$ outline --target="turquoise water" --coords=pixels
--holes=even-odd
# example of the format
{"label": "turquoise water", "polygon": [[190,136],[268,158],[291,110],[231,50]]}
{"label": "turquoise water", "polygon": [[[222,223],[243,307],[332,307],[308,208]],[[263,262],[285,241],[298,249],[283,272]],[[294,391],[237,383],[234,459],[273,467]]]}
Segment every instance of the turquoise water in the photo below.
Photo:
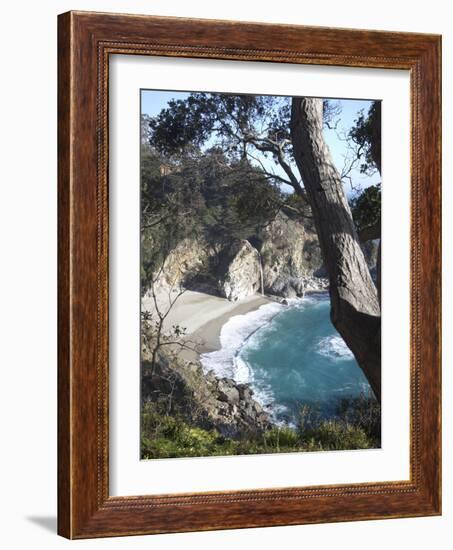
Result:
{"label": "turquoise water", "polygon": [[253,388],[255,397],[266,409],[277,423],[297,424],[301,406],[308,405],[322,418],[335,417],[340,399],[372,394],[369,385],[351,352],[333,326],[330,320],[330,301],[327,293],[313,293],[301,299],[292,300],[288,306],[272,302],[244,315],[234,316],[223,326],[220,337],[221,349],[200,356],[205,372],[213,370],[217,376],[233,378],[239,383],[248,383]]}
{"label": "turquoise water", "polygon": [[309,405],[314,408],[325,418],[335,415],[339,400],[370,393],[370,388],[354,357],[330,321],[330,302],[327,293],[313,294],[278,312],[263,326],[252,333],[245,341],[237,353],[235,359],[237,369],[248,370],[250,375],[250,381],[258,397],[272,412],[276,420],[292,423],[297,420],[299,410],[302,405]]}

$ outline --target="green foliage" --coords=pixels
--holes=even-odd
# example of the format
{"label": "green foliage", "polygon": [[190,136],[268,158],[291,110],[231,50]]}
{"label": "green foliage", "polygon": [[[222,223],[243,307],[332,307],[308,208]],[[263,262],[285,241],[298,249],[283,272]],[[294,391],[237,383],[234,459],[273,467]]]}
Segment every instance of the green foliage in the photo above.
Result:
{"label": "green foliage", "polygon": [[362,395],[354,399],[344,399],[339,402],[338,411],[339,418],[348,424],[362,429],[373,443],[374,448],[380,446],[381,436],[381,408],[378,402],[374,398],[368,397]]}
{"label": "green foliage", "polygon": [[206,133],[212,128],[214,112],[208,99],[208,94],[191,94],[187,100],[173,100],[169,102],[168,108],[164,109],[155,117],[148,122],[151,136],[151,140],[154,146],[160,153],[168,155],[178,154],[190,148],[194,149],[200,146],[206,140]]}
{"label": "green foliage", "polygon": [[142,408],[141,453],[142,459],[205,456],[218,456],[277,453],[363,449],[380,447],[380,407],[374,399],[362,397],[354,400],[344,400],[339,404],[338,415],[335,419],[326,421],[318,417],[315,411],[304,409],[301,415],[303,419],[298,428],[276,426],[262,433],[244,434],[241,438],[235,439],[224,437],[216,429],[208,429],[190,425],[182,417],[168,415],[155,403],[145,403]]}
{"label": "green foliage", "polygon": [[358,154],[363,158],[360,168],[361,173],[373,173],[376,169],[381,173],[381,101],[375,101],[372,104],[366,116],[362,110],[355,122],[355,126],[349,131],[349,136],[356,145]]}
{"label": "green foliage", "polygon": [[265,445],[269,447],[277,450],[281,449],[296,448],[300,445],[300,437],[297,431],[289,427],[276,427],[263,434],[263,438]]}
{"label": "green foliage", "polygon": [[359,231],[366,227],[375,225],[380,223],[381,211],[381,183],[367,188],[358,196],[351,200],[351,206],[353,218],[356,226]]}
{"label": "green foliage", "polygon": [[[282,200],[282,195],[277,186],[258,169],[245,160],[230,160],[216,147],[195,156],[186,154],[170,160],[148,144],[143,144],[142,149],[141,176],[141,202],[142,222],[141,227],[142,251],[141,274],[143,292],[150,285],[153,276],[163,264],[170,251],[184,238],[200,239],[212,246],[230,242],[234,238],[244,239],[253,235],[275,217]],[[141,121],[144,125],[150,121]]]}
{"label": "green foliage", "polygon": [[244,158],[244,148],[257,133],[256,125],[267,128],[267,135],[275,137],[275,133],[281,133],[280,139],[289,137],[290,98],[285,98],[270,96],[218,94],[214,93],[193,93],[185,100],[170,101],[167,108],[162,110],[158,115],[149,121],[151,141],[159,152],[169,157],[173,157],[195,151],[214,138],[216,145],[221,147],[230,160],[239,160]]}
{"label": "green foliage", "polygon": [[156,404],[148,403],[143,406],[142,413],[142,422],[141,455],[142,459],[224,455],[235,454],[237,446],[236,442],[223,438],[214,430],[208,430],[189,425],[183,420],[177,417],[164,414],[158,411]]}
{"label": "green foliage", "polygon": [[[199,92],[191,94],[185,100],[172,100],[156,117],[146,120],[149,139],[158,152],[168,157],[176,158],[181,155],[196,154],[209,141],[222,149],[224,153],[230,160],[237,161],[245,158],[249,149],[274,159],[276,165],[278,153],[283,153],[288,163],[294,161],[290,132],[291,110],[292,98],[283,96],[238,95]],[[329,126],[335,123],[341,111],[340,103],[330,100],[324,100],[324,123]]]}
{"label": "green foliage", "polygon": [[306,444],[309,450],[342,450],[361,449],[372,448],[372,443],[363,430],[364,429],[336,420],[322,422],[317,428],[309,430],[303,434],[303,440]]}
{"label": "green foliage", "polygon": [[338,451],[354,449],[368,449],[373,447],[365,432],[360,428],[339,422],[334,420],[322,423],[314,432],[308,432],[305,437],[310,450],[318,449],[324,451]]}

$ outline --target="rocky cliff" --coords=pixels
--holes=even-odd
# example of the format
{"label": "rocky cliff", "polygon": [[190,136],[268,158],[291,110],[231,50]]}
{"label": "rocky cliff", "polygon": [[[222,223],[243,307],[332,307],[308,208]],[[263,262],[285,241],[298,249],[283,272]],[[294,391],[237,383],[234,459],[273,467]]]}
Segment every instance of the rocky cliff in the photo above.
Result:
{"label": "rocky cliff", "polygon": [[290,297],[302,296],[305,290],[317,290],[326,288],[326,280],[321,278],[322,259],[318,239],[310,221],[302,222],[292,219],[281,211],[273,222],[268,225],[262,232],[261,254],[263,262],[264,288],[266,293],[279,296]]}
{"label": "rocky cliff", "polygon": [[259,251],[251,245],[250,241],[244,240],[234,240],[230,245],[225,247],[220,253],[218,265],[215,270],[219,294],[231,301],[236,301],[259,292],[263,293],[263,269],[261,263],[261,257]]}
{"label": "rocky cliff", "polygon": [[226,243],[209,244],[204,238],[182,240],[167,256],[164,267],[157,278],[156,287],[183,287],[216,294],[235,301],[256,293],[263,293],[287,298],[291,297],[302,296],[305,290],[321,290],[327,288],[327,280],[323,278],[321,254],[316,234],[311,226],[310,222],[305,223],[292,219],[281,211],[272,222],[247,239],[233,239]]}
{"label": "rocky cliff", "polygon": [[155,284],[156,288],[176,288],[188,285],[193,277],[199,273],[205,271],[205,266],[209,258],[214,252],[208,247],[204,241],[186,238],[177,244],[177,245],[167,256],[160,272],[156,274],[156,280]]}
{"label": "rocky cliff", "polygon": [[[187,238],[181,241],[168,255],[163,268],[157,278],[156,286],[177,288],[182,286],[188,288],[216,294],[232,301],[240,300],[247,296],[259,293],[287,298],[302,296],[305,291],[324,290],[328,289],[328,282],[323,265],[318,239],[310,220],[300,222],[281,211],[272,222],[247,239],[233,239],[226,243],[208,244],[207,240],[202,238],[195,239]],[[361,246],[372,274],[375,272],[378,244],[374,241],[369,241]]]}
{"label": "rocky cliff", "polygon": [[211,372],[204,374],[201,364],[197,361],[187,361],[178,356],[177,349],[163,346],[154,360],[152,352],[154,345],[151,332],[144,330],[142,336],[142,400],[157,403],[166,414],[177,415],[192,424],[207,429],[216,428],[223,436],[236,438],[251,432],[256,433],[268,429],[271,425],[268,415],[253,397],[253,390],[246,384],[239,384],[228,378],[218,378]]}

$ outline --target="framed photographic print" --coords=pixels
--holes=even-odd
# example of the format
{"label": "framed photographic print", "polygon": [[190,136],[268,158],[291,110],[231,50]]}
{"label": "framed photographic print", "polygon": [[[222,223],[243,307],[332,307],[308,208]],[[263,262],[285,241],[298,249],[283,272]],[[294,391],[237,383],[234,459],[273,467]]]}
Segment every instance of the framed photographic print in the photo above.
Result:
{"label": "framed photographic print", "polygon": [[440,200],[440,37],[432,35],[76,12],[59,15],[59,534],[78,538],[418,516],[440,514]]}

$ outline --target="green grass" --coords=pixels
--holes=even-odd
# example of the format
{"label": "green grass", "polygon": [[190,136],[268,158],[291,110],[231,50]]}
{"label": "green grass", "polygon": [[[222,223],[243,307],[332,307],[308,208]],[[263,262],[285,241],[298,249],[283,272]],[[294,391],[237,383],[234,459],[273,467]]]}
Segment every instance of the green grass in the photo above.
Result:
{"label": "green grass", "polygon": [[373,441],[370,439],[362,428],[340,421],[326,421],[322,423],[316,428],[310,429],[303,433],[302,438],[307,446],[307,450],[314,451],[364,449],[373,448]]}
{"label": "green grass", "polygon": [[146,403],[142,409],[141,459],[211,456],[243,455],[252,454],[363,449],[380,447],[380,430],[377,430],[379,413],[379,406],[370,400],[366,402],[364,398],[341,404],[339,417],[334,420],[310,422],[306,420],[306,411],[298,429],[286,427],[275,427],[261,434],[250,434],[240,439],[233,439],[222,436],[216,429],[209,430],[190,425],[181,418],[161,413],[155,403]]}

